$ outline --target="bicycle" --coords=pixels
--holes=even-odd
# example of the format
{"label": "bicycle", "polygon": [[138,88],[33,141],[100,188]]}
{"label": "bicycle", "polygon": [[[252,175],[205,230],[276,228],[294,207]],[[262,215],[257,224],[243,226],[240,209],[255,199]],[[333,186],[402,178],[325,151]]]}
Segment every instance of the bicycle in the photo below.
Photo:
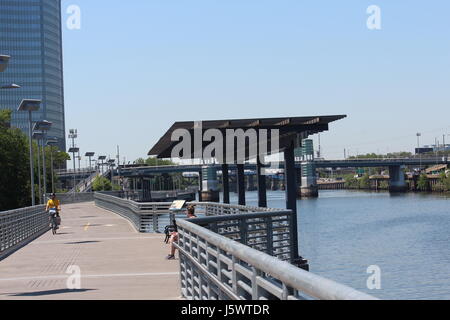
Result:
{"label": "bicycle", "polygon": [[49,210],[50,216],[50,222],[52,230],[53,235],[56,235],[58,228],[59,230],[58,216],[59,218],[58,211],[55,209],[51,209]]}

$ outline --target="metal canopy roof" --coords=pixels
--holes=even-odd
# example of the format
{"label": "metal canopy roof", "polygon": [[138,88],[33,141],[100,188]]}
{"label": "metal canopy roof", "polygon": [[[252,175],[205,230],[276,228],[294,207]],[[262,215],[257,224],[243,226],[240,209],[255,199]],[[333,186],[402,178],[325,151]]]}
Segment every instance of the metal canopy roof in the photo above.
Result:
{"label": "metal canopy roof", "polygon": [[[345,118],[347,115],[331,115],[327,116],[290,117],[275,118],[253,119],[217,120],[202,121],[202,126],[203,132],[209,129],[218,129],[224,132],[228,129],[243,129],[244,131],[248,129],[278,129],[280,136],[279,149],[280,153],[286,147],[292,143],[316,133],[327,131],[329,123]],[[176,129],[185,129],[193,134],[196,121],[187,121],[185,122],[176,122],[171,127],[159,140],[148,153],[149,156],[155,156],[159,158],[170,158],[173,147],[180,142],[171,140],[172,134]],[[203,142],[203,150],[210,142]],[[191,158],[194,158],[194,150],[192,150]]]}

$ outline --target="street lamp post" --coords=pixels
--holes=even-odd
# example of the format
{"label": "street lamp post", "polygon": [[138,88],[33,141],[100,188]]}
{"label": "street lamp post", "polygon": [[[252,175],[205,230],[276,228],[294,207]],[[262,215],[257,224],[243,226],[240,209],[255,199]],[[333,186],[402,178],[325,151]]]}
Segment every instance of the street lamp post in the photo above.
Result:
{"label": "street lamp post", "polygon": [[418,133],[416,134],[417,138],[417,146],[419,150],[420,148],[420,141],[421,133]]}
{"label": "street lamp post", "polygon": [[56,138],[51,138],[47,140],[47,145],[49,145],[51,149],[50,156],[51,154],[51,179],[52,193],[55,193],[54,182],[54,170],[53,153],[53,145],[57,144],[58,143],[58,139]]}
{"label": "street lamp post", "polygon": [[43,140],[43,136],[42,132],[33,132],[33,136],[32,134],[33,139],[37,141],[37,156],[38,164],[37,162],[38,168],[37,166],[38,178],[38,190],[39,200],[39,204],[42,204],[42,193],[41,174],[41,164],[40,160],[41,144],[41,140]]}
{"label": "street lamp post", "polygon": [[77,153],[79,152],[79,148],[76,148],[75,145],[75,140],[78,136],[77,131],[77,129],[70,129],[69,132],[69,139],[72,139],[72,148],[69,149],[69,153],[72,153],[73,165],[73,188],[75,188],[76,184],[76,177],[75,179],[76,171],[76,166],[75,153]]}
{"label": "street lamp post", "polygon": [[34,131],[40,131],[42,134],[42,140],[43,170],[43,192],[44,198],[43,196],[44,200],[47,193],[47,185],[46,166],[45,149],[46,143],[47,133],[50,129],[53,123],[46,120],[42,120],[44,121],[39,121],[35,123],[34,127]]}
{"label": "street lamp post", "polygon": [[71,153],[72,153],[73,165],[73,184],[74,194],[76,191],[75,189],[76,185],[76,177],[75,179],[76,171],[76,158],[75,154],[79,152],[79,148],[73,147],[71,148],[70,148],[68,152]]}
{"label": "street lamp post", "polygon": [[30,162],[31,190],[31,194],[32,206],[36,205],[35,204],[34,178],[33,154],[32,141],[32,112],[40,109],[41,100],[31,99],[23,99],[18,108],[18,111],[28,111],[29,117],[29,146]]}
{"label": "street lamp post", "polygon": [[103,169],[104,164],[104,160],[106,160],[106,156],[99,156],[98,159],[98,161],[101,161],[99,165],[100,166],[101,166],[101,173],[102,175],[104,170]]}
{"label": "street lamp post", "polygon": [[96,154],[93,152],[87,152],[84,154],[86,155],[84,156],[89,158],[89,170],[92,170],[92,160],[91,158]]}

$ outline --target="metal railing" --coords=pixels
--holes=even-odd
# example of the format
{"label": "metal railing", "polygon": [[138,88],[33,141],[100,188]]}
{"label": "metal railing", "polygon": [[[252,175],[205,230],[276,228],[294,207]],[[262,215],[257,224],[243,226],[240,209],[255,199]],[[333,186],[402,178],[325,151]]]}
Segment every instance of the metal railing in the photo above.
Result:
{"label": "metal railing", "polygon": [[185,298],[195,300],[276,300],[322,299],[333,300],[372,300],[374,297],[333,281],[303,270],[269,255],[227,238],[194,223],[194,219],[177,221],[179,237],[177,247],[180,253],[180,264],[181,286],[182,293]]}
{"label": "metal railing", "polygon": [[207,216],[212,216],[233,215],[247,213],[275,212],[279,212],[279,209],[268,208],[264,207],[259,207],[238,205],[210,202],[188,202],[196,207],[196,212],[203,214]]}
{"label": "metal railing", "polygon": [[45,205],[36,206],[1,212],[0,213],[0,260],[4,258],[23,246],[49,230],[49,217],[45,210]]}
{"label": "metal railing", "polygon": [[[57,199],[61,202],[61,205],[69,204],[73,203],[90,202],[94,201],[94,194],[92,193],[82,193],[70,192],[68,193],[57,193],[56,195]],[[46,196],[46,200],[48,200],[50,195],[51,194],[47,194]]]}
{"label": "metal railing", "polygon": [[116,213],[129,220],[139,232],[150,233],[158,233],[163,232],[166,225],[170,224],[171,219],[170,218],[169,209],[172,203],[158,202],[160,203],[139,203],[134,201],[96,192],[94,195],[96,207],[97,206]]}
{"label": "metal railing", "polygon": [[292,233],[292,212],[288,210],[282,211],[274,211],[255,213],[246,213],[242,214],[211,216],[192,220],[191,222],[201,226],[211,231],[252,248],[278,258],[278,259],[292,262],[294,255],[291,235]]}

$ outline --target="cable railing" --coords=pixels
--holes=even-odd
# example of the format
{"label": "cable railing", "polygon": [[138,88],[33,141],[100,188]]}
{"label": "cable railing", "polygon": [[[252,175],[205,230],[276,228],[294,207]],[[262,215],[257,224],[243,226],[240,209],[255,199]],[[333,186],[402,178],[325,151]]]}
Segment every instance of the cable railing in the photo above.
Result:
{"label": "cable railing", "polygon": [[24,208],[0,212],[0,260],[3,259],[12,253],[49,230],[49,217],[45,210],[45,205],[39,205],[37,206]]}

